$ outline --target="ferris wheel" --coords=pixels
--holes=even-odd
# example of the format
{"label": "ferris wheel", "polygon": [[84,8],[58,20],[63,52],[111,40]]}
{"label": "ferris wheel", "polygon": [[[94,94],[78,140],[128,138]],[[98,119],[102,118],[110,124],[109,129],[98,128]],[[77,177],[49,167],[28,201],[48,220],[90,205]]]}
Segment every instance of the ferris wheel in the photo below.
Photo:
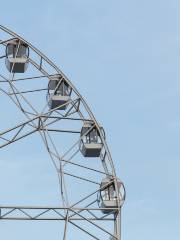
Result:
{"label": "ferris wheel", "polygon": [[92,239],[103,240],[107,239],[116,240],[121,240],[121,208],[125,200],[125,190],[123,182],[117,177],[111,155],[106,142],[106,136],[105,131],[98,122],[84,99],[76,88],[60,69],[41,52],[27,41],[15,33],[5,27],[0,25],[0,50],[1,54],[0,59],[1,66],[0,75],[0,98],[2,95],[16,107],[16,111],[22,114],[24,120],[8,128],[1,129],[0,134],[0,150],[5,149],[11,145],[20,144],[24,139],[29,138],[35,134],[39,134],[41,142],[44,147],[49,158],[52,162],[58,177],[59,191],[59,206],[0,206],[0,220],[6,220],[59,221],[62,226],[61,236],[60,239],[67,240],[74,239],[69,233],[69,227],[72,226],[76,232],[76,238],[81,239]]}

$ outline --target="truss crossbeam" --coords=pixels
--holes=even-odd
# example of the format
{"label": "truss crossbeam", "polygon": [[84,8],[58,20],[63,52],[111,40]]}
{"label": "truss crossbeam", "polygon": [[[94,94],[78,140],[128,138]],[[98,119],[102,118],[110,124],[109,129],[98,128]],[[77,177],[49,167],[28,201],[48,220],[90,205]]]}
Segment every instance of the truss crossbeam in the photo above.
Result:
{"label": "truss crossbeam", "polygon": [[[35,207],[27,206],[29,207],[24,206],[20,207],[21,206],[0,206],[0,220],[42,220],[46,221],[50,220],[59,221],[66,221],[66,216],[64,216],[64,210],[68,210],[69,213],[75,213],[73,217],[69,217],[69,221],[83,221],[85,217],[80,215],[81,214],[76,214],[76,210],[77,211],[82,211],[88,213],[92,213],[91,216],[85,218],[89,221],[103,221],[105,220],[110,221],[114,221],[114,216],[109,215],[107,218],[102,217],[98,217],[93,214],[93,212],[99,212],[104,209],[102,208],[74,208],[54,207]],[[117,211],[119,209],[113,208],[112,207],[112,211],[115,210]]]}

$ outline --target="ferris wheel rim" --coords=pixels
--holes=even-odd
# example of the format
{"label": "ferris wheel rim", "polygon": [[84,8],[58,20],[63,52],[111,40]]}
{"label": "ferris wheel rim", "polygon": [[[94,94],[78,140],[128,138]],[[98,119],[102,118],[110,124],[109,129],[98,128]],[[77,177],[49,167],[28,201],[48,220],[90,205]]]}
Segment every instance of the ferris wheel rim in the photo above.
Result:
{"label": "ferris wheel rim", "polygon": [[[44,54],[37,48],[29,42],[14,32],[7,28],[2,25],[0,25],[0,30],[1,30],[7,33],[12,36],[12,37],[21,41],[27,44],[30,49],[35,52],[52,67],[53,67],[55,71],[63,77],[71,87],[76,94],[77,94],[84,106],[87,112],[93,121],[95,125],[98,130],[104,147],[110,164],[111,165],[112,173],[113,180],[115,184],[115,189],[117,193],[117,195],[119,195],[118,182],[116,175],[116,171],[114,165],[108,145],[102,131],[101,132],[101,127],[95,117],[89,106],[83,96],[82,96],[74,85],[65,74],[61,71],[59,67],[58,67]],[[118,208],[120,209],[122,205],[119,199],[118,200]],[[124,183],[123,186],[123,187],[125,191]],[[125,199],[125,195],[123,200],[124,201]]]}

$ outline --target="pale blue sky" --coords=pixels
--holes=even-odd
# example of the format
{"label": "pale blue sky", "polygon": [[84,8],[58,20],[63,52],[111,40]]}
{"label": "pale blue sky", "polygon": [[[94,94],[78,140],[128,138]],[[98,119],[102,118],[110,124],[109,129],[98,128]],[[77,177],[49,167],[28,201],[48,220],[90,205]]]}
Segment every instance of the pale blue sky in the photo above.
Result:
{"label": "pale blue sky", "polygon": [[[17,32],[41,50],[55,62],[66,74],[77,87],[92,108],[98,120],[106,129],[108,141],[116,167],[117,173],[125,183],[127,191],[127,197],[122,216],[122,240],[160,240],[179,240],[180,234],[180,192],[179,188],[180,150],[179,146],[180,132],[180,72],[178,67],[180,58],[180,2],[176,0],[155,0],[147,1],[141,0],[113,1],[101,0],[60,0],[28,1],[18,0],[16,1],[2,1],[0,19],[2,24]],[[4,222],[0,223],[0,230],[2,239],[10,240],[14,235],[14,240],[19,239],[12,233],[8,233]],[[16,232],[17,225],[11,228]],[[27,234],[22,231],[22,237]],[[48,235],[46,239],[52,239]]]}

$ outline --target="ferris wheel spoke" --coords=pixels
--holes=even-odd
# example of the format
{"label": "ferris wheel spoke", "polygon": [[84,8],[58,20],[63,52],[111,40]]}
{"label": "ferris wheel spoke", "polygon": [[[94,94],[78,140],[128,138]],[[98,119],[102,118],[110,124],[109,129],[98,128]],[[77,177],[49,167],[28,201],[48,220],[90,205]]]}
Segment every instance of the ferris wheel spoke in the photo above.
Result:
{"label": "ferris wheel spoke", "polygon": [[14,38],[10,38],[5,40],[0,40],[0,45],[2,45],[6,46],[8,42],[13,40],[17,38],[12,37]]}
{"label": "ferris wheel spoke", "polygon": [[[16,102],[16,104],[21,111],[24,112],[24,110],[16,94],[14,94],[15,99],[14,98],[14,102]],[[11,89],[13,93],[15,93],[15,89],[14,91],[15,88],[13,84],[10,82],[13,80],[14,76],[14,73],[12,79],[8,80],[7,78],[8,85],[9,83],[9,88]],[[8,95],[11,96],[9,92],[8,91]]]}
{"label": "ferris wheel spoke", "polygon": [[98,240],[102,240],[98,238],[94,235],[88,231],[84,229],[78,225],[73,222],[69,220],[70,223],[76,227],[90,236],[94,239]]}
{"label": "ferris wheel spoke", "polygon": [[[12,82],[24,81],[31,80],[41,79],[45,79],[46,78],[47,80],[47,77],[43,75],[38,75],[40,76],[34,76],[22,78],[17,78],[12,80]],[[53,77],[55,75],[50,75],[50,77]],[[5,82],[7,81],[2,81]]]}
{"label": "ferris wheel spoke", "polygon": [[[71,208],[74,207],[88,199],[94,195],[98,193],[99,193],[100,190],[102,190],[102,188],[109,186],[109,184],[113,183],[114,181],[113,179],[112,181],[105,185],[106,186],[100,187],[94,191],[92,193],[88,194],[77,202],[70,206]],[[90,205],[86,205],[89,206],[92,205],[92,203],[91,201]],[[97,202],[97,199],[94,201]]]}
{"label": "ferris wheel spoke", "polygon": [[65,223],[64,229],[63,240],[66,240],[67,238],[67,232],[68,228],[66,227],[68,227],[69,219],[69,211],[68,209],[65,217],[66,218]]}
{"label": "ferris wheel spoke", "polygon": [[75,178],[85,181],[92,183],[96,185],[101,185],[99,183],[86,178],[81,177],[67,172],[63,171],[64,174],[72,177]]}
{"label": "ferris wheel spoke", "polygon": [[[91,171],[106,175],[107,176],[112,177],[112,174],[108,174],[105,172],[95,169],[88,167],[84,165],[79,164],[74,162],[72,162],[68,160],[61,158],[61,161],[65,163],[66,164],[68,164],[76,166],[80,168],[83,168],[88,170]],[[52,152],[51,152],[53,156],[59,160],[58,156],[54,153]],[[78,151],[79,153],[79,150]]]}
{"label": "ferris wheel spoke", "polygon": [[[35,120],[37,120],[40,118],[36,116],[37,117],[33,118],[30,120],[23,122],[22,123],[17,125],[13,127],[8,129],[1,132],[0,133],[0,138],[1,138],[7,141],[7,143],[6,144],[2,144],[1,143],[0,148],[2,148],[19,140],[28,136],[37,131],[38,131],[38,126],[35,127],[35,130],[29,131],[23,134],[20,135],[22,136],[19,136],[21,132],[25,129],[25,127],[30,125],[30,123],[34,123],[35,125]],[[6,137],[7,133],[9,135],[11,132],[11,139],[7,139]]]}
{"label": "ferris wheel spoke", "polygon": [[[29,107],[33,110],[35,114],[39,114],[38,113],[34,107],[32,105],[24,96],[17,88],[13,82],[14,74],[13,75],[13,76],[11,80],[8,79],[1,75],[1,77],[5,80],[6,80],[9,85],[11,90],[12,90],[14,96],[15,96],[16,101],[17,99],[17,105],[18,105],[20,109],[24,111],[23,107],[22,109],[22,103],[21,105],[20,100],[17,96],[17,92],[19,96],[20,94],[20,96]],[[7,94],[10,96],[13,94],[11,94]]]}
{"label": "ferris wheel spoke", "polygon": [[[80,121],[84,121],[84,119],[80,118],[74,118],[69,116],[71,116],[75,113],[70,113],[72,114],[68,114],[66,117],[66,115],[56,116],[52,116],[48,115],[48,118],[47,116],[44,122],[50,119],[53,119],[53,121],[51,121],[48,123],[44,125],[46,127],[50,125],[54,124],[61,120],[71,120]],[[42,115],[43,117],[45,116],[43,115]],[[91,121],[93,120],[88,120]]]}
{"label": "ferris wheel spoke", "polygon": [[[58,111],[59,106],[58,106],[54,108],[49,110],[49,111],[44,113],[42,112],[41,111],[41,115],[47,116],[45,118],[48,120],[49,113],[50,115],[56,112],[57,109]],[[76,103],[78,100],[79,99],[73,99],[75,100],[70,100],[70,101],[66,103],[61,105],[62,106],[66,106],[67,105]],[[68,110],[68,112],[64,115],[61,116],[63,117],[67,117],[75,113],[70,113],[70,111],[73,107],[72,106],[70,110]]]}
{"label": "ferris wheel spoke", "polygon": [[[76,211],[72,209],[71,208],[72,212],[73,212],[84,220],[91,224],[92,225],[106,233],[112,237],[114,237],[114,235],[112,234],[104,228],[95,223],[87,218],[83,216],[83,215]],[[116,237],[115,239],[117,239]]]}
{"label": "ferris wheel spoke", "polygon": [[55,167],[55,168],[58,173],[59,167],[59,166],[56,162],[52,153],[50,149],[46,135],[44,132],[39,131],[41,137],[43,142],[46,149],[49,154],[49,155],[54,167]]}
{"label": "ferris wheel spoke", "polygon": [[4,132],[0,132],[0,136],[1,136],[12,131],[17,129],[30,123],[35,121],[36,120],[40,118],[41,117],[37,116],[27,121],[21,123],[13,127],[3,131]]}
{"label": "ferris wheel spoke", "polygon": [[11,93],[8,95],[14,95],[21,94],[34,93],[43,91],[47,91],[47,89],[45,88],[41,88],[43,89],[38,89],[23,91]]}
{"label": "ferris wheel spoke", "polygon": [[0,148],[2,148],[13,143],[18,141],[38,131],[36,130],[32,130],[34,131],[31,131],[17,138],[9,140],[7,143],[0,145]]}
{"label": "ferris wheel spoke", "polygon": [[46,136],[46,145],[48,149],[48,151],[50,154],[52,160],[56,167],[57,172],[58,170],[59,183],[60,187],[61,195],[62,200],[66,207],[68,204],[68,199],[65,183],[64,175],[63,170],[62,164],[60,161],[60,167],[59,169],[55,163],[54,159],[50,150],[50,147],[48,143],[48,139],[49,139],[52,146],[59,159],[60,159],[60,156],[58,151],[50,135],[50,134],[46,128],[44,128],[44,136]]}
{"label": "ferris wheel spoke", "polygon": [[65,163],[64,161],[63,167],[69,163],[73,161],[71,160],[79,153],[79,149],[77,149],[66,161]]}
{"label": "ferris wheel spoke", "polygon": [[0,59],[4,59],[6,56],[7,55],[2,55],[1,57],[0,55]]}

